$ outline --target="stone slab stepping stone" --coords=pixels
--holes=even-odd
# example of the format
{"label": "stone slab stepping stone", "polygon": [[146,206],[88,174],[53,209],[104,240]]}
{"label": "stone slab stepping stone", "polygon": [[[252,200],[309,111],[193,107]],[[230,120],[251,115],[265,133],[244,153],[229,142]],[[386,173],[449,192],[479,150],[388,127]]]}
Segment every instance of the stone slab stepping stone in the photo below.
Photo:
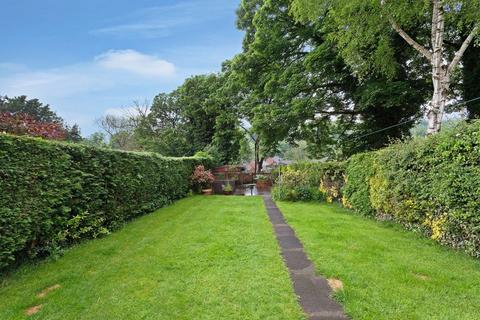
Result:
{"label": "stone slab stepping stone", "polygon": [[307,314],[309,320],[344,320],[349,318],[345,314],[341,305],[331,298],[332,290],[326,278],[315,276],[315,268],[313,264],[306,255],[303,249],[303,245],[297,237],[294,231],[285,220],[281,212],[276,205],[269,194],[264,194],[264,203],[271,223],[272,223],[279,245],[281,249],[284,262],[289,271],[293,287],[303,311]]}

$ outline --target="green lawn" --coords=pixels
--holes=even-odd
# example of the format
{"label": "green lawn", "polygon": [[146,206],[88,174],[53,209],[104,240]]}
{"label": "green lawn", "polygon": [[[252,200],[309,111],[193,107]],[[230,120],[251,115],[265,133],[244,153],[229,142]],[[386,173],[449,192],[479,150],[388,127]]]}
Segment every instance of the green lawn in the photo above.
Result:
{"label": "green lawn", "polygon": [[344,284],[344,290],[336,295],[337,299],[344,304],[347,312],[353,319],[473,319],[480,319],[480,262],[461,253],[440,246],[411,232],[405,231],[395,225],[377,222],[356,215],[335,205],[311,203],[283,203],[277,203],[288,220],[304,244],[309,257],[315,262],[318,274],[340,279]]}
{"label": "green lawn", "polygon": [[[37,265],[26,265],[2,281],[0,288],[0,319],[200,319],[305,319],[294,295],[287,271],[284,266],[261,198],[253,197],[213,197],[192,197],[132,222],[121,230],[105,238],[86,242],[67,251],[65,255],[56,261],[46,261]],[[25,309],[37,305],[44,305],[39,312],[29,317],[25,316]],[[52,291],[43,298],[35,296],[44,289],[57,284],[62,287]]]}

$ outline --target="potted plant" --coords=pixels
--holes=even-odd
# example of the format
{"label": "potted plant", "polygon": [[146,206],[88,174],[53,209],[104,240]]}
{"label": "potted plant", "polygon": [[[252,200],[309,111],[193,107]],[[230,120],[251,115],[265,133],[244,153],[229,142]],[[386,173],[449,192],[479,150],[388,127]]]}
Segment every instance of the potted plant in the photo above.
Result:
{"label": "potted plant", "polygon": [[256,184],[257,190],[264,190],[268,189],[271,185],[271,181],[270,180],[267,176],[261,175],[257,175],[255,179],[256,180]]}
{"label": "potted plant", "polygon": [[233,193],[233,188],[231,184],[229,183],[231,182],[226,182],[228,183],[222,186],[222,187],[224,195],[232,195]]}
{"label": "potted plant", "polygon": [[208,195],[212,194],[212,191],[211,186],[215,178],[214,177],[210,170],[205,170],[204,166],[202,165],[198,165],[195,169],[191,177],[192,186],[194,191],[198,193],[200,193]]}

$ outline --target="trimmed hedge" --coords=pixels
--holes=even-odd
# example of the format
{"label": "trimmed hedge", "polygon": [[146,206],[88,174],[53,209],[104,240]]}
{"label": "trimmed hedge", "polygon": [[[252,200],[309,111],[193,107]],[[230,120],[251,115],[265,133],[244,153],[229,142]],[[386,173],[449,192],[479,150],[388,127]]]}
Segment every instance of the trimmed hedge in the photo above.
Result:
{"label": "trimmed hedge", "polygon": [[209,161],[203,158],[167,158],[155,154],[126,152],[49,141],[38,139],[0,134],[0,270],[26,258],[55,254],[63,248],[84,238],[94,238],[116,229],[134,217],[151,212],[176,200],[187,195],[190,190],[190,178],[195,165]]}
{"label": "trimmed hedge", "polygon": [[[367,216],[382,220],[394,220],[409,229],[419,231],[440,243],[462,250],[475,257],[480,257],[480,120],[469,124],[464,123],[431,137],[415,139],[395,144],[378,151],[355,155],[347,161],[341,193],[343,205]],[[310,181],[323,177],[323,173],[315,173],[315,178],[305,178]],[[337,173],[331,180],[339,179]],[[320,186],[317,180],[316,185]]]}

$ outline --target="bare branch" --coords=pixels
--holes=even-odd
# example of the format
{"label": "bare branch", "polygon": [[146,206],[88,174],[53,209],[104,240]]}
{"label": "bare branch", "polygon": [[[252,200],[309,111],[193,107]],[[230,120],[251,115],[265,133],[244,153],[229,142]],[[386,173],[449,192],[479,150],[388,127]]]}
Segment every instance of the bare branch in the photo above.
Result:
{"label": "bare branch", "polygon": [[480,24],[477,24],[473,29],[466,39],[464,41],[462,45],[459,50],[455,53],[455,56],[448,68],[448,74],[449,74],[453,71],[460,61],[464,54],[467,49],[473,40],[473,39],[477,34],[480,28]]}

